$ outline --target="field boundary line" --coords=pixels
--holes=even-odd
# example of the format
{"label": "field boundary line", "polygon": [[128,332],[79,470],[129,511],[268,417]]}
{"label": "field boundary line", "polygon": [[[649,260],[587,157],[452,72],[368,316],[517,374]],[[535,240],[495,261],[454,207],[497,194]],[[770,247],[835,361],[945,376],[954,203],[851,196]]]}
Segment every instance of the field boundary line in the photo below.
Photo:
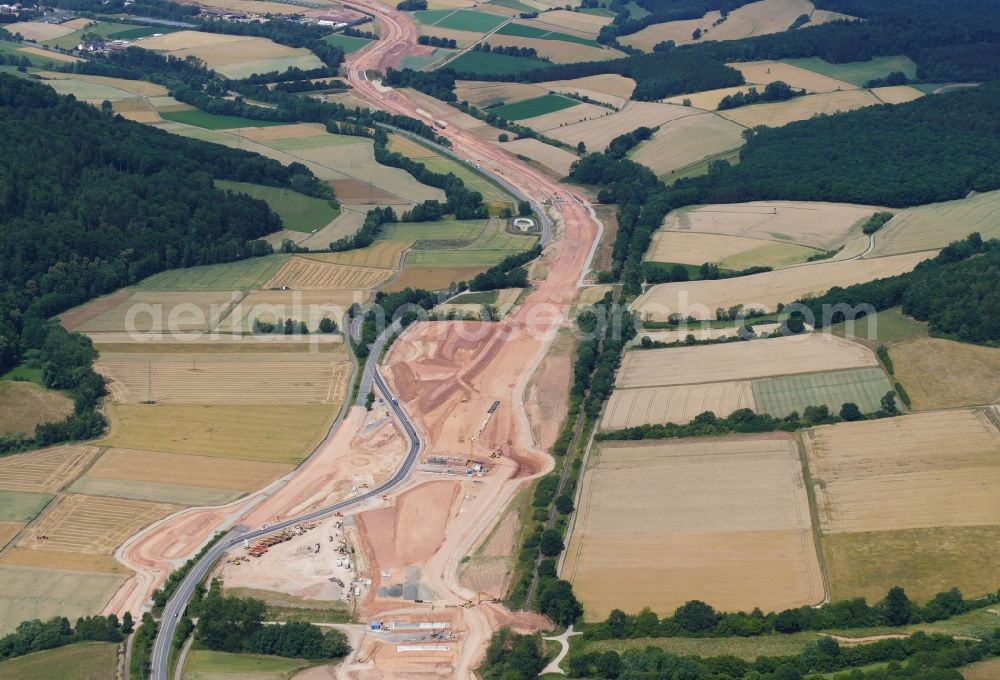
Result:
{"label": "field boundary line", "polygon": [[818,607],[831,602],[831,593],[828,570],[823,549],[822,533],[816,496],[808,460],[804,437],[813,432],[811,428],[796,433],[794,437],[798,453],[803,482],[805,487],[810,515],[810,525],[819,568],[822,580],[823,594],[823,600],[811,606]]}

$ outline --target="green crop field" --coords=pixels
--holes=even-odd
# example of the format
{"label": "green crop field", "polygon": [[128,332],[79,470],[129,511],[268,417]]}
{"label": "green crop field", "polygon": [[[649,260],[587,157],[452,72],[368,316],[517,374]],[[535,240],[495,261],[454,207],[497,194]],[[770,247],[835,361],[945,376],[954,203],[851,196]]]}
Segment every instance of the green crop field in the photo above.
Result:
{"label": "green crop field", "polygon": [[[527,5],[517,0],[491,0],[488,4],[494,5],[499,7],[503,7],[516,10],[520,12],[529,13],[539,11],[535,8]],[[614,16],[613,14],[609,16]]]}
{"label": "green crop field", "polygon": [[247,127],[267,127],[287,124],[285,123],[249,119],[241,117],[213,114],[198,110],[186,111],[160,112],[160,116],[166,120],[199,127],[211,130],[229,129]]}
{"label": "green crop field", "polygon": [[253,680],[281,680],[291,677],[296,671],[314,664],[310,661],[272,656],[249,654],[235,654],[199,649],[195,649],[189,655],[183,670],[182,680],[224,680],[242,678],[253,678]]}
{"label": "green crop field", "polygon": [[75,622],[76,617],[99,613],[120,587],[126,578],[122,574],[98,573],[31,567],[0,565],[0,636],[11,633],[20,622],[36,618],[45,620],[55,616],[64,616]]}
{"label": "green crop field", "polygon": [[180,291],[189,290],[195,291],[206,290],[251,290],[259,288],[272,277],[289,256],[277,254],[255,258],[250,258],[236,262],[201,266],[169,270],[149,277],[138,284],[138,288],[150,290]]}
{"label": "green crop field", "polygon": [[916,64],[906,56],[875,57],[871,61],[836,64],[831,64],[818,57],[801,59],[786,59],[781,61],[789,64],[862,87],[869,80],[885,77],[892,72],[902,72],[911,80],[916,78]]}
{"label": "green crop field", "polygon": [[511,23],[504,26],[496,32],[499,35],[504,35],[529,38],[560,41],[585,45],[595,47],[600,46],[597,42],[593,40],[555,31],[549,31],[525,24]]}
{"label": "green crop field", "polygon": [[31,54],[19,51],[21,45],[7,41],[0,40],[0,54],[8,58],[12,56],[18,59],[26,58],[32,66],[39,67],[50,67],[53,65],[61,63],[55,59],[49,59],[45,57]]}
{"label": "green crop field", "polygon": [[338,209],[333,207],[325,200],[304,195],[291,190],[249,183],[221,180],[217,180],[215,184],[219,188],[246,194],[250,196],[267,202],[271,209],[280,216],[286,229],[308,233],[326,226],[341,213]]}
{"label": "green crop field", "polygon": [[456,59],[448,63],[448,67],[458,72],[463,72],[481,75],[494,74],[507,75],[551,66],[546,62],[536,59],[524,57],[519,57],[473,50],[463,54]]}
{"label": "green crop field", "polygon": [[51,680],[55,678],[62,680],[115,680],[117,676],[118,656],[117,643],[101,642],[85,642],[33,653],[5,661],[0,664],[0,680]]}
{"label": "green crop field", "polygon": [[10,491],[0,490],[0,521],[27,521],[34,517],[51,501],[52,497],[46,494],[30,492]]}
{"label": "green crop field", "polygon": [[521,120],[570,108],[579,104],[576,100],[565,96],[550,94],[540,96],[490,109],[490,112],[509,120]]}
{"label": "green crop field", "polygon": [[460,294],[449,302],[452,304],[496,304],[500,292],[494,289],[493,291],[471,292]]}
{"label": "green crop field", "polygon": [[843,403],[854,402],[864,414],[874,412],[880,408],[880,399],[893,388],[880,368],[861,368],[849,370],[823,372],[754,380],[752,386],[758,412],[770,414],[777,417],[783,417],[794,411],[801,413],[805,407],[827,405],[832,413],[838,413]]}
{"label": "green crop field", "polygon": [[483,231],[486,224],[486,220],[443,220],[435,222],[403,223],[391,224],[384,227],[380,238],[386,240],[417,241],[421,240],[444,241],[471,241],[477,238]]}
{"label": "green crop field", "polygon": [[830,331],[834,334],[874,346],[881,344],[891,344],[914,338],[924,337],[928,336],[928,326],[926,322],[922,322],[903,315],[899,306],[878,313],[872,317],[865,317],[855,321],[852,329],[849,324],[845,322],[831,326]]}
{"label": "green crop field", "polygon": [[358,37],[348,36],[338,33],[333,33],[322,40],[328,44],[341,47],[347,55],[367,46],[373,40]]}
{"label": "green crop field", "polygon": [[416,12],[415,16],[420,23],[446,29],[451,29],[486,33],[502,25],[507,19],[499,15],[463,9],[455,10],[429,10]]}
{"label": "green crop field", "polygon": [[522,251],[456,249],[458,250],[444,250],[410,251],[405,254],[405,265],[409,267],[462,267],[491,266],[497,264],[506,257]]}

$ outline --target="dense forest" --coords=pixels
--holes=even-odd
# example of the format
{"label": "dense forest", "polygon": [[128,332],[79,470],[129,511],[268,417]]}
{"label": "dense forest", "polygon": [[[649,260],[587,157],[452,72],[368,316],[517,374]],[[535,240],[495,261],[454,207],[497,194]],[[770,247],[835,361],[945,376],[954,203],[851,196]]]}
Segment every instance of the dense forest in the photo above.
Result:
{"label": "dense forest", "polygon": [[904,313],[928,323],[931,333],[965,342],[1000,345],[1000,321],[994,313],[1000,303],[1000,240],[983,241],[976,232],[965,240],[950,244],[934,258],[922,263],[909,273],[843,288],[837,287],[820,296],[802,299],[797,302],[808,307],[819,327],[844,321],[844,312],[829,312],[839,306],[857,308],[867,304],[878,311],[901,305]]}
{"label": "dense forest", "polygon": [[983,86],[917,100],[897,106],[876,106],[836,115],[818,117],[777,128],[756,128],[742,149],[738,165],[716,164],[708,176],[679,181],[673,186],[673,200],[688,203],[735,202],[774,199],[838,201],[902,207],[961,198],[973,190],[984,191],[1000,187],[1000,83],[990,83]]}

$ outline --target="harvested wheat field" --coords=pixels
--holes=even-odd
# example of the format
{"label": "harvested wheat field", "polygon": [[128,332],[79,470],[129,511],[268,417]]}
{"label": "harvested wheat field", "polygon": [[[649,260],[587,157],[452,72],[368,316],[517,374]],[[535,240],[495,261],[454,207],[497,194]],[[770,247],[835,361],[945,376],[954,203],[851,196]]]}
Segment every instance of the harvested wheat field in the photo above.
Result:
{"label": "harvested wheat field", "polygon": [[1000,238],[1000,190],[973,195],[963,199],[920,206],[904,210],[896,214],[876,235],[872,255],[885,255],[934,249],[943,247],[953,241],[964,238],[977,230],[984,239]]}
{"label": "harvested wheat field", "polygon": [[547,94],[548,90],[538,85],[522,83],[504,83],[484,81],[457,81],[455,91],[459,101],[467,101],[472,105],[482,108],[515,102],[536,97]]}
{"label": "harvested wheat field", "polygon": [[[701,113],[688,107],[648,102],[629,101],[619,112],[611,112],[605,108],[584,104],[559,112],[522,121],[534,129],[546,132],[549,136],[574,146],[582,140],[590,150],[603,150],[613,138],[632,131],[641,126],[655,127],[680,118]],[[546,120],[561,115],[564,120],[555,119]],[[559,128],[559,122],[568,122],[565,126]],[[576,122],[585,117],[589,119],[582,122]],[[568,112],[580,112],[568,116]]]}
{"label": "harvested wheat field", "polygon": [[615,607],[634,614],[647,605],[663,616],[690,599],[699,599],[725,611],[760,609],[767,611],[818,603],[825,595],[812,534],[808,502],[795,441],[788,435],[777,436],[637,444],[601,444],[594,452],[583,481],[578,511],[561,576],[571,581],[590,621],[603,619]]}
{"label": "harvested wheat field", "polygon": [[552,170],[561,177],[569,175],[571,164],[579,160],[578,156],[564,149],[546,144],[536,139],[526,138],[502,144],[502,148],[513,154],[526,157]]}
{"label": "harvested wheat field", "polygon": [[397,269],[401,262],[403,252],[412,246],[412,241],[379,240],[364,248],[324,254],[306,255],[306,259],[313,259],[323,262],[338,264],[388,269]]}
{"label": "harvested wheat field", "polygon": [[234,78],[243,78],[253,74],[285,69],[291,66],[307,69],[321,67],[323,63],[306,48],[293,48],[278,44],[264,38],[238,36],[183,30],[159,36],[147,38],[142,41],[142,48],[164,53],[183,59],[191,55],[203,61],[207,66],[223,75]]}
{"label": "harvested wheat field", "polygon": [[708,111],[715,111],[723,98],[738,93],[745,93],[750,89],[750,85],[739,86],[709,90],[695,93],[679,95],[662,100],[666,103],[677,105],[683,105],[686,100],[692,108]]}
{"label": "harvested wheat field", "polygon": [[39,42],[43,42],[56,39],[70,34],[76,29],[70,26],[43,22],[28,21],[26,22],[18,22],[4,25],[4,28],[12,35],[20,33],[23,38],[30,41]]}
{"label": "harvested wheat field", "polygon": [[[491,45],[506,47],[525,47],[535,49],[539,57],[545,58],[556,64],[566,64],[584,61],[601,61],[619,58],[626,56],[620,51],[615,49],[559,40],[524,37],[495,33],[489,36],[488,41]],[[438,33],[436,29],[431,33]]]}
{"label": "harvested wheat field", "polygon": [[[119,544],[141,528],[179,509],[177,505],[121,499],[113,499],[74,494],[67,494],[58,499],[36,524],[31,535],[22,539],[17,547],[38,551],[52,551],[110,555]],[[41,535],[48,536],[46,540],[38,539]]]}
{"label": "harvested wheat field", "polygon": [[289,259],[263,287],[268,288],[289,288],[295,290],[348,289],[361,289],[372,288],[382,283],[391,277],[394,272],[390,269],[382,269],[370,267],[328,263],[316,259],[296,256]]}
{"label": "harvested wheat field", "polygon": [[149,405],[111,404],[107,409],[112,429],[101,443],[115,447],[170,452],[267,462],[299,464],[326,435],[330,424],[337,414],[338,408],[328,404],[284,405],[213,405],[161,404]]}
{"label": "harvested wheat field", "polygon": [[882,102],[888,104],[900,104],[909,102],[919,98],[925,94],[919,90],[910,86],[891,86],[872,89],[871,92]]}
{"label": "harvested wheat field", "polygon": [[19,623],[35,618],[46,620],[55,616],[64,616],[73,620],[80,616],[89,616],[100,612],[125,580],[123,575],[92,573],[13,566],[0,564],[0,635],[11,634]]}
{"label": "harvested wheat field", "polygon": [[846,91],[807,95],[782,102],[755,104],[721,112],[718,114],[740,125],[751,128],[761,125],[771,127],[779,127],[795,121],[805,120],[821,114],[832,114],[884,103],[869,91],[855,89]]}
{"label": "harvested wheat field", "polygon": [[135,404],[151,401],[161,404],[328,404],[335,408],[344,401],[351,375],[351,363],[343,353],[324,356],[308,353],[267,354],[258,352],[248,356],[238,354],[173,354],[175,353],[105,353],[95,365],[95,369],[107,379],[110,392],[117,403]]}
{"label": "harvested wheat field", "polygon": [[77,477],[92,460],[98,451],[97,447],[81,445],[55,446],[33,452],[7,456],[0,459],[0,488],[7,490],[45,493],[53,494]]}
{"label": "harvested wheat field", "polygon": [[666,123],[647,141],[638,146],[631,156],[632,160],[647,166],[658,176],[675,171],[715,155],[738,148],[744,143],[742,134],[745,129],[712,112],[688,116]]}
{"label": "harvested wheat field", "polygon": [[[1000,511],[995,490],[1000,481],[1000,433],[983,412],[959,410],[916,414],[882,420],[840,424],[813,429],[803,438],[816,491],[817,510],[827,553],[833,595],[837,598],[884,592],[894,585],[904,586],[912,597],[928,598],[943,580],[973,596],[982,594],[982,574],[976,575],[976,588],[963,581],[969,570],[946,574],[943,570],[967,560],[978,561],[981,554],[1000,555],[995,537],[1000,535]],[[868,565],[856,558],[863,553],[874,554],[884,539],[887,545],[907,539],[922,546],[917,556],[905,551],[880,555]],[[962,531],[978,530],[992,534],[994,540],[972,544],[962,539]],[[881,568],[872,572],[873,563]]]}
{"label": "harvested wheat field", "polygon": [[59,391],[49,390],[34,383],[4,380],[0,384],[0,436],[10,434],[33,435],[37,425],[49,422],[61,421],[73,413],[73,402]]}
{"label": "harvested wheat field", "polygon": [[890,354],[895,370],[895,376],[902,384],[911,398],[914,409],[919,410],[1000,403],[1000,349],[935,338],[924,337],[911,339],[890,346]]}
{"label": "harvested wheat field", "polygon": [[[782,242],[736,236],[664,230],[659,230],[654,234],[653,241],[645,259],[649,261],[698,265],[707,262],[719,264],[724,261],[746,260],[755,265],[778,267],[804,262],[818,250]],[[736,270],[742,267],[728,267]]]}
{"label": "harvested wheat field", "polygon": [[740,380],[817,371],[828,371],[877,365],[877,360],[871,349],[829,334],[814,333],[810,334],[714,345],[626,351],[615,382],[618,388],[654,387]]}
{"label": "harvested wheat field", "polygon": [[370,289],[331,288],[312,290],[258,290],[249,292],[233,309],[232,313],[222,322],[224,327],[232,318],[241,316],[245,317],[252,311],[268,311],[284,318],[293,318],[307,320],[307,315],[301,310],[308,310],[308,318],[329,316],[339,324],[342,316],[352,304],[365,302],[370,296]]}
{"label": "harvested wheat field", "polygon": [[293,469],[292,465],[240,460],[227,460],[223,462],[216,458],[161,452],[113,448],[105,452],[94,466],[71,487],[74,492],[190,505],[201,505],[225,503],[244,493],[262,488]]}
{"label": "harvested wheat field", "polygon": [[853,84],[793,65],[778,61],[754,61],[728,64],[732,67],[740,71],[748,83],[763,85],[779,80],[785,82],[795,89],[803,89],[812,93],[825,93],[858,89]]}
{"label": "harvested wheat field", "polygon": [[703,412],[710,411],[720,417],[724,417],[739,409],[755,409],[754,395],[749,381],[737,381],[658,387],[614,390],[601,421],[601,429],[612,430],[645,424],[686,423]]}
{"label": "harvested wheat field", "polygon": [[[137,291],[130,294],[123,300],[115,295],[99,299],[63,316],[63,323],[71,330],[85,333],[92,332],[112,332],[131,331],[143,333],[150,332],[202,332],[211,330],[224,317],[239,298],[239,294],[222,291],[202,292]],[[90,307],[97,313],[90,317],[89,311]]]}
{"label": "harvested wheat field", "polygon": [[453,283],[470,280],[477,274],[486,270],[489,266],[469,267],[436,267],[406,266],[400,275],[383,289],[387,292],[394,292],[402,290],[408,287],[429,290],[440,290],[447,289]]}
{"label": "harvested wheat field", "polygon": [[23,522],[12,522],[4,521],[0,523],[0,548],[5,547],[17,534],[25,525]]}
{"label": "harvested wheat field", "polygon": [[579,12],[568,11],[563,8],[543,13],[536,19],[530,20],[529,25],[554,31],[567,30],[594,37],[598,34],[603,26],[611,23],[611,17],[590,14]]}
{"label": "harvested wheat field", "polygon": [[636,84],[633,79],[617,74],[601,74],[568,80],[550,81],[539,83],[538,86],[548,91],[553,91],[565,93],[575,93],[588,96],[595,100],[604,102],[619,108],[625,105],[629,100],[635,88]]}
{"label": "harvested wheat field", "polygon": [[754,202],[695,206],[672,211],[665,218],[662,229],[680,231],[700,232],[788,242],[820,249],[834,249],[841,246],[850,238],[861,235],[861,225],[875,213],[885,209],[874,206],[816,202],[780,201],[765,202]]}
{"label": "harvested wheat field", "polygon": [[[652,25],[634,34],[623,38],[623,42],[646,51],[651,51],[656,43],[671,39],[678,45],[707,41],[724,41],[785,32],[800,15],[809,15],[812,20],[807,26],[816,25],[847,16],[817,11],[809,0],[760,0],[730,11],[726,19],[716,26],[712,25],[722,18],[718,11],[708,12],[700,19],[674,21]],[[703,32],[697,40],[692,35],[697,28]]]}
{"label": "harvested wheat field", "polygon": [[921,261],[934,256],[934,251],[877,258],[823,262],[742,277],[739,286],[734,286],[732,281],[723,279],[661,284],[652,286],[631,305],[631,309],[645,318],[664,322],[671,313],[679,313],[701,319],[714,319],[716,309],[742,304],[749,308],[773,311],[778,303],[790,303],[809,294],[821,294],[835,286],[846,286],[909,272]]}

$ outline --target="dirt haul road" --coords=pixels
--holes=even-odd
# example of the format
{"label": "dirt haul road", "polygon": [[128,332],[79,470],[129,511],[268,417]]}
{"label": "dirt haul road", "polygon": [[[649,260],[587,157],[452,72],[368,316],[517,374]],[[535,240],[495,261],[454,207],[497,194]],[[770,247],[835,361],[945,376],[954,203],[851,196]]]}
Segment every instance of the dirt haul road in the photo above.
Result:
{"label": "dirt haul road", "polygon": [[[552,200],[559,238],[547,251],[548,273],[510,319],[483,329],[480,324],[414,324],[396,343],[387,360],[389,378],[413,418],[429,452],[468,452],[468,439],[478,431],[493,400],[502,404],[475,445],[475,457],[488,457],[490,450],[503,450],[503,461],[473,492],[475,500],[448,514],[443,540],[432,555],[420,564],[424,579],[437,596],[436,602],[455,605],[478,596],[460,584],[457,575],[459,562],[491,527],[520,485],[528,478],[551,469],[552,459],[535,446],[522,401],[526,384],[567,316],[599,229],[586,206],[555,182],[497,148],[452,124],[438,133],[448,138],[457,154],[502,177],[537,205]],[[354,91],[386,111],[425,120],[429,117],[402,93],[375,85],[366,74],[398,63],[404,51],[399,46],[405,42],[413,49],[416,30],[410,17],[372,1],[353,3],[376,17],[383,37],[352,56],[347,68]],[[538,626],[538,617],[515,616],[498,605],[487,604],[460,610],[465,634],[453,659],[452,677],[471,678],[483,654],[490,635],[499,625]],[[406,659],[396,658],[378,666],[383,678],[407,676]],[[369,599],[366,613],[383,614],[392,601]],[[440,389],[444,373],[453,389]],[[406,513],[407,502],[398,504],[397,515]],[[396,527],[411,523],[404,517],[397,517]],[[454,349],[464,342],[465,353]]]}

